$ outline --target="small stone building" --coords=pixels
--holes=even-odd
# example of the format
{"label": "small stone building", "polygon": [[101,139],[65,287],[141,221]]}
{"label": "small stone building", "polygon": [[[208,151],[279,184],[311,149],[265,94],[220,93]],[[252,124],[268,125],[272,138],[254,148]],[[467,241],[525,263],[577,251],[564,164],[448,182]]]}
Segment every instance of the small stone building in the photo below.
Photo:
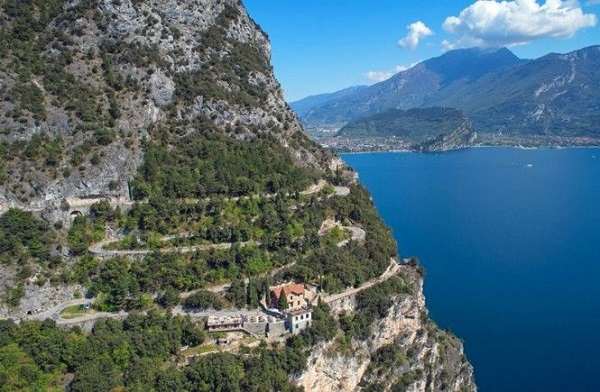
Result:
{"label": "small stone building", "polygon": [[[271,294],[271,307],[276,308],[283,312],[301,309],[307,306],[307,301],[305,295],[305,288],[303,284],[288,283],[270,288]],[[280,303],[280,298],[284,294],[287,304],[287,309],[281,309],[279,305]]]}
{"label": "small stone building", "polygon": [[[285,323],[287,328],[291,333],[296,334],[310,326],[312,322],[312,310],[309,293],[306,289],[304,284],[288,283],[270,288],[271,299],[270,304],[271,308],[275,308],[282,312],[285,317]],[[281,296],[285,296],[287,307],[284,309],[281,308]]]}
{"label": "small stone building", "polygon": [[299,309],[287,312],[287,324],[290,331],[294,334],[296,334],[307,328],[311,326],[312,320],[312,310],[309,306],[305,308]]}

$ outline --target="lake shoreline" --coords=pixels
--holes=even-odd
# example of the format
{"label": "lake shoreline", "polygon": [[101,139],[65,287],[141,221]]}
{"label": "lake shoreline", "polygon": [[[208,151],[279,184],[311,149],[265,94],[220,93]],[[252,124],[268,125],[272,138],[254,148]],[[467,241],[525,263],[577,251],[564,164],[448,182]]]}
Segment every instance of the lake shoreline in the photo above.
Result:
{"label": "lake shoreline", "polygon": [[528,151],[561,150],[590,149],[600,149],[600,145],[582,145],[560,146],[541,146],[533,147],[509,145],[476,145],[472,146],[441,151],[425,152],[416,150],[404,149],[377,150],[367,151],[334,151],[340,155],[353,155],[370,154],[393,153],[413,153],[425,155],[429,155],[450,153],[460,151],[475,149],[498,149],[517,150]]}

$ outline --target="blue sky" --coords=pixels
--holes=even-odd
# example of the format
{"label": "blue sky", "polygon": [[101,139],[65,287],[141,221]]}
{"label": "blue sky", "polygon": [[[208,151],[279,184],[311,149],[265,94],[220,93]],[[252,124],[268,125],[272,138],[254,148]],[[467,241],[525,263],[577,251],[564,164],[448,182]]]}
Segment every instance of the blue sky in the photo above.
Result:
{"label": "blue sky", "polygon": [[[243,0],[251,15],[270,36],[273,47],[273,62],[276,74],[283,86],[288,100],[295,100],[309,95],[334,91],[353,85],[373,83],[390,75],[397,70],[414,63],[441,54],[449,48],[476,46],[509,46],[519,57],[532,58],[551,52],[566,52],[586,46],[600,44],[600,0],[511,0],[502,2],[491,0],[468,1],[460,0]],[[413,25],[410,35],[408,25]]]}

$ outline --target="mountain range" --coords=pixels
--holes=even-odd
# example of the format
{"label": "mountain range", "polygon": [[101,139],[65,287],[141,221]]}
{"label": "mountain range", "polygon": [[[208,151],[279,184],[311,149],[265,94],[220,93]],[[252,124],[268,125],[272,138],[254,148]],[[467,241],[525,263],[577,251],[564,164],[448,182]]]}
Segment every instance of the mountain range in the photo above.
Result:
{"label": "mountain range", "polygon": [[354,86],[331,93],[319,94],[306,97],[297,101],[293,102],[293,108],[297,113],[302,114],[309,112],[313,108],[324,105],[329,102],[351,96],[367,89],[369,86],[360,85],[358,86]]}
{"label": "mountain range", "polygon": [[597,71],[600,61],[600,46],[592,46],[565,54],[552,53],[534,60],[520,59],[507,48],[487,49],[475,48],[454,50],[423,62],[384,81],[366,88],[359,88],[341,95],[331,94],[322,102],[314,101],[302,101],[290,104],[297,112],[307,128],[341,128],[352,120],[394,109],[441,107],[455,108],[464,112],[472,122],[474,128],[479,134],[511,137],[594,138],[600,137],[600,131],[598,127],[600,100],[600,77]]}

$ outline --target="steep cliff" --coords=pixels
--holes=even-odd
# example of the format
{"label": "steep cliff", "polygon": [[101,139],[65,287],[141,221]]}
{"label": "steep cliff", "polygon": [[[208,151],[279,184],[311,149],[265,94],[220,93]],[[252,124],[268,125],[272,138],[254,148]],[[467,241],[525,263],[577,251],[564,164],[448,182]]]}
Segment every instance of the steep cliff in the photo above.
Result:
{"label": "steep cliff", "polygon": [[[464,356],[462,343],[450,333],[441,330],[429,319],[422,290],[422,278],[415,266],[403,266],[401,276],[415,286],[409,293],[395,296],[390,307],[385,311],[386,315],[372,324],[367,339],[354,339],[347,341],[340,337],[328,343],[319,345],[311,354],[308,360],[308,366],[304,373],[298,376],[296,382],[307,391],[471,391],[476,390],[473,377],[473,369]],[[357,310],[356,298],[350,298],[332,307],[333,312],[343,316]]]}
{"label": "steep cliff", "polygon": [[71,196],[108,195],[129,198],[128,182],[142,161],[145,140],[161,137],[163,127],[176,128],[179,135],[195,131],[206,133],[212,128],[241,140],[264,134],[274,135],[302,164],[318,166],[325,162],[325,155],[305,138],[293,113],[289,110],[270,66],[270,46],[267,36],[250,18],[237,0],[204,0],[183,2],[172,0],[134,1],[90,0],[72,1],[60,0],[5,1],[0,9],[0,114],[0,125],[3,147],[0,156],[0,208],[15,205],[43,208]]}
{"label": "steep cliff", "polygon": [[[379,218],[368,195],[341,161],[309,140],[284,100],[271,68],[269,41],[238,0],[8,0],[0,2],[0,138],[0,284],[3,288],[1,316],[21,320],[20,326],[0,319],[0,329],[11,331],[1,352],[25,359],[11,363],[32,366],[38,391],[56,385],[74,390],[214,390],[228,384],[232,390],[296,391],[293,381],[309,390],[326,390],[347,376],[346,390],[375,390],[406,385],[417,390],[476,389],[460,343],[438,329],[428,320],[417,265],[403,265],[397,275],[384,282],[398,255],[392,235]],[[320,310],[332,328],[286,338],[282,345],[260,346],[241,355],[214,352],[180,367],[185,346],[202,344],[206,337],[197,314],[184,308],[196,306],[211,310],[222,306],[257,309],[259,297],[266,295],[272,279],[301,281],[330,293],[357,292],[332,307],[337,319]],[[323,222],[332,217],[364,235],[347,240],[343,231],[318,235]],[[60,331],[54,321],[63,327],[99,323],[89,336],[78,330]],[[384,366],[386,348],[395,352],[393,366]],[[357,371],[351,375],[336,365],[350,363]],[[49,335],[53,345],[37,337]]]}

